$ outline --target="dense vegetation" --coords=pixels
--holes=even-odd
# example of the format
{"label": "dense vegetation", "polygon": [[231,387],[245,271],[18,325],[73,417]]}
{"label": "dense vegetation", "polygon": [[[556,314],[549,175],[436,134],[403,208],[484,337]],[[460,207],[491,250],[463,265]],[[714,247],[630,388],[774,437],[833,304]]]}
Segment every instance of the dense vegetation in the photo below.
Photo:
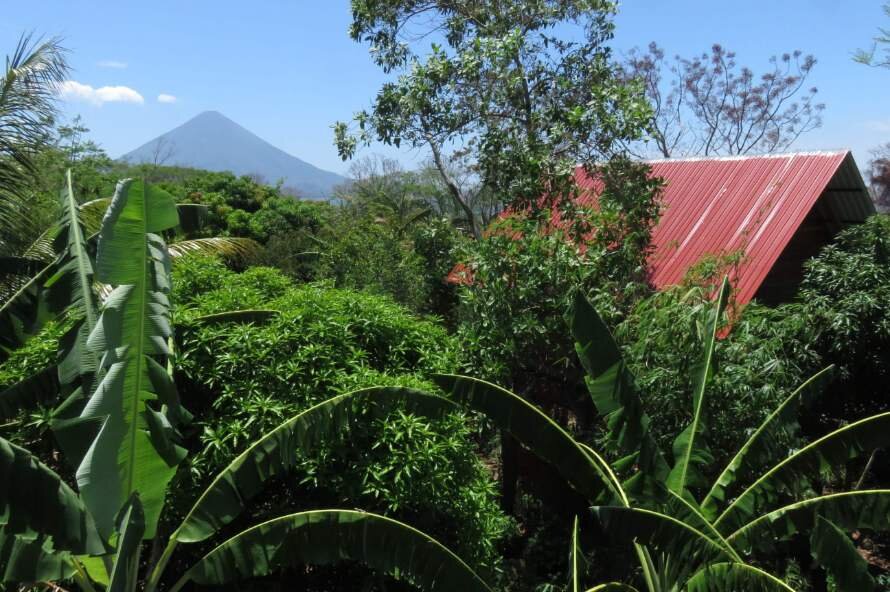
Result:
{"label": "dense vegetation", "polygon": [[[637,84],[626,84],[608,50],[613,4],[602,1],[527,1],[523,13],[497,11],[501,3],[355,2],[351,36],[377,45],[377,65],[400,74],[354,122],[336,126],[339,149],[347,155],[370,139],[430,148],[434,162],[413,172],[381,159],[354,166],[354,180],[329,203],[297,199],[257,179],[207,171],[114,162],[93,142],[79,120],[59,126],[47,88],[65,73],[64,54],[55,42],[38,46],[25,39],[3,78],[4,96],[26,96],[11,124],[35,133],[0,137],[0,258],[0,589],[135,590],[225,589],[546,591],[579,590],[670,592],[773,590],[824,591],[881,590],[890,587],[890,469],[890,410],[885,389],[890,367],[890,219],[879,215],[842,232],[807,265],[797,298],[776,306],[736,303],[717,256],[700,262],[680,285],[657,293],[647,281],[651,234],[660,214],[659,181],[628,159],[623,147],[641,140],[651,114]],[[400,44],[399,31],[418,10],[446,31],[445,45],[425,57]],[[602,184],[597,208],[578,207],[570,175],[579,157]],[[551,28],[568,24],[584,30],[581,41],[560,40]],[[450,157],[442,150],[460,139],[468,144]]]}

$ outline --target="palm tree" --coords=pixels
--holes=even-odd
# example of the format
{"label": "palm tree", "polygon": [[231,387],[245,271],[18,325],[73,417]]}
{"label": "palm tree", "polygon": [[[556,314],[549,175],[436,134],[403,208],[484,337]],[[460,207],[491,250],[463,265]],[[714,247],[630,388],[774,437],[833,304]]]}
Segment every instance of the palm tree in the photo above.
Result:
{"label": "palm tree", "polygon": [[56,99],[59,85],[65,80],[69,70],[64,49],[57,37],[46,40],[35,39],[30,35],[22,35],[13,53],[6,58],[5,69],[0,80],[0,255],[7,256],[15,249],[31,242],[36,233],[28,213],[27,203],[29,182],[37,172],[33,156],[48,138],[48,132],[56,114]]}

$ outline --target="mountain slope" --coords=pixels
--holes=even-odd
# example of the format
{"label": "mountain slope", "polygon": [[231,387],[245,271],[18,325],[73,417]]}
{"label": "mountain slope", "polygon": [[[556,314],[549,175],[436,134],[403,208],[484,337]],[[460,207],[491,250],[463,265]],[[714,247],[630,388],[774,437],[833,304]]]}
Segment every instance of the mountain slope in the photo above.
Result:
{"label": "mountain slope", "polygon": [[330,197],[335,186],[344,183],[347,179],[335,173],[320,169],[282,151],[216,111],[205,111],[178,127],[152,140],[121,157],[125,161],[132,163],[144,163],[161,162],[166,165],[184,166],[215,171],[230,171],[238,175],[260,175],[267,183],[274,183],[284,178],[284,186],[295,189],[300,197],[311,198],[323,198]]}

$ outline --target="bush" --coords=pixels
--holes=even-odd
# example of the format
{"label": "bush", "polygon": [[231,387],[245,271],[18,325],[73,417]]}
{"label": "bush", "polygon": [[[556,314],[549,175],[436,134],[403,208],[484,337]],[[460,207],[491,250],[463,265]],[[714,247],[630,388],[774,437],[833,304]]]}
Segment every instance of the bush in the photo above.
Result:
{"label": "bush", "polygon": [[[189,475],[181,474],[176,492],[181,510],[201,484],[260,435],[309,406],[345,391],[376,385],[404,385],[436,390],[422,378],[425,374],[457,369],[457,346],[442,327],[415,317],[386,298],[314,285],[295,285],[280,272],[269,268],[252,268],[238,275],[219,265],[187,260],[174,268],[175,301],[185,307],[178,310],[178,384],[189,408],[196,416],[198,449],[191,457]],[[498,563],[497,542],[504,536],[508,523],[497,507],[493,481],[476,456],[473,443],[474,425],[459,413],[434,421],[396,412],[380,421],[351,428],[347,442],[332,442],[319,453],[308,455],[294,478],[269,504],[257,503],[257,515],[264,515],[270,504],[280,513],[282,506],[304,509],[330,503],[395,514],[440,538],[476,567],[494,569]],[[203,324],[192,322],[197,316],[247,308],[276,309],[280,315],[261,324]],[[215,277],[214,288],[207,290],[209,276]]]}
{"label": "bush", "polygon": [[[818,367],[818,355],[806,347],[795,356],[789,356],[794,323],[799,322],[799,317],[753,303],[733,322],[732,331],[715,345],[716,371],[709,383],[708,399],[709,424],[708,441],[715,458],[714,468],[720,471],[754,428]],[[674,436],[685,428],[691,420],[692,371],[700,361],[703,349],[704,315],[712,306],[709,288],[678,288],[657,293],[640,301],[629,316],[616,327],[615,334],[636,377],[659,444],[663,450],[670,450]]]}
{"label": "bush", "polygon": [[[880,215],[840,233],[834,242],[806,264],[805,276],[797,299],[773,308],[750,302],[733,319],[731,332],[716,345],[717,370],[709,394],[712,417],[709,437],[719,465],[739,447],[748,434],[787,395],[809,377],[831,364],[837,365],[836,375],[803,422],[811,437],[847,421],[888,409],[885,386],[890,376],[890,314],[885,303],[890,302],[890,218]],[[630,317],[617,327],[616,334],[646,396],[645,402],[664,446],[668,434],[677,433],[690,419],[691,367],[701,354],[699,311],[704,305],[707,287],[678,289],[656,294],[638,303]]]}
{"label": "bush", "polygon": [[[39,336],[32,338],[23,346],[13,351],[10,355],[0,366],[0,392],[34,375],[40,371],[56,364],[58,341],[70,326],[64,322],[51,322],[44,326]],[[53,441],[49,431],[53,405],[30,412],[20,412],[13,419],[0,425],[0,436],[34,453],[46,464],[58,472],[66,475],[70,472],[59,460],[58,456],[53,454],[54,450]]]}

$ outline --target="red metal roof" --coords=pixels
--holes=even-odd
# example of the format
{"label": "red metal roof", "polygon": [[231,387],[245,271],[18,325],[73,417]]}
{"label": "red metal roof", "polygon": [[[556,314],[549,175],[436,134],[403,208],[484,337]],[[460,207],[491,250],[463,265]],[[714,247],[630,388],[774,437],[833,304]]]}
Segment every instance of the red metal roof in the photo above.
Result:
{"label": "red metal roof", "polygon": [[[820,152],[748,157],[702,158],[651,162],[652,174],[666,181],[663,197],[665,209],[653,235],[654,253],[650,261],[654,286],[661,288],[678,283],[690,267],[709,254],[716,255],[742,250],[745,256],[734,279],[737,300],[741,305],[751,299],[802,222],[843,166],[848,185],[838,191],[860,190],[868,198],[849,152]],[[594,182],[579,168],[576,176],[581,187],[591,190],[580,201],[595,202]],[[863,217],[862,195],[856,195],[858,217]]]}

